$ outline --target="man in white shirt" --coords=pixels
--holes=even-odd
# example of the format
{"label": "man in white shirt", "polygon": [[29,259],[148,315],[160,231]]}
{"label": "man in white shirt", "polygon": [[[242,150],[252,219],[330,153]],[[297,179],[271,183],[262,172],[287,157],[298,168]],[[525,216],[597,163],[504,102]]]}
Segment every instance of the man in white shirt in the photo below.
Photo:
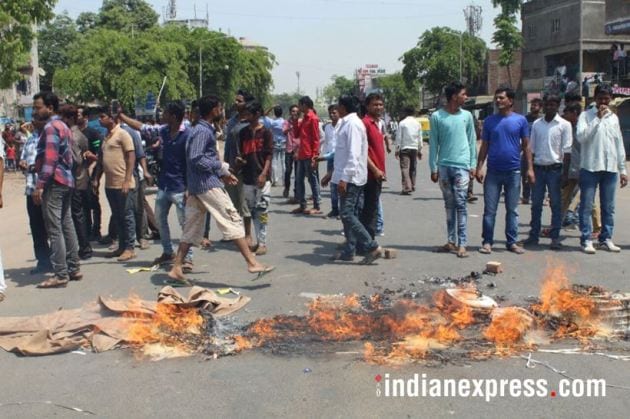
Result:
{"label": "man in white shirt", "polygon": [[[321,181],[321,186],[326,188],[332,177],[334,166],[334,160],[336,141],[338,130],[340,126],[337,105],[333,104],[328,107],[328,111],[331,121],[323,126],[324,135],[323,136],[324,140],[321,144],[320,154],[316,161],[327,161],[327,172]],[[328,218],[339,217],[339,211],[337,186],[335,183],[331,183],[331,203],[332,209],[327,215]]]}
{"label": "man in white shirt", "polygon": [[368,143],[365,125],[357,115],[359,100],[353,96],[344,95],[339,98],[338,112],[341,119],[335,148],[334,167],[332,182],[338,185],[338,190],[340,198],[340,214],[344,229],[346,240],[343,250],[332,257],[331,260],[353,261],[357,245],[368,252],[360,264],[370,264],[381,256],[382,250],[378,243],[371,236],[357,216],[356,209],[360,198],[363,194],[364,187],[367,182],[368,168]]}
{"label": "man in white shirt", "polygon": [[545,96],[543,105],[544,117],[538,119],[533,123],[530,136],[530,147],[533,156],[535,180],[532,190],[531,216],[529,237],[522,244],[526,246],[538,245],[541,229],[541,220],[543,203],[547,191],[550,196],[550,202],[552,214],[552,220],[550,233],[552,250],[557,250],[561,248],[559,237],[562,224],[562,206],[561,197],[562,185],[567,182],[570,163],[572,140],[572,124],[559,116],[560,97],[554,95]]}
{"label": "man in white shirt", "polygon": [[403,110],[404,119],[400,121],[396,134],[395,140],[396,148],[395,157],[400,160],[400,165],[402,177],[402,195],[409,195],[415,191],[417,166],[417,160],[421,160],[422,156],[422,129],[420,124],[414,116],[415,110],[411,107],[405,107]]}
{"label": "man in white shirt", "polygon": [[622,188],[626,186],[628,182],[627,173],[625,165],[625,151],[618,117],[610,110],[609,105],[612,98],[612,88],[606,84],[599,84],[595,90],[595,106],[582,113],[579,118],[577,128],[577,138],[581,147],[579,182],[581,191],[579,217],[582,250],[588,254],[596,253],[591,237],[592,231],[591,214],[596,188],[600,189],[601,214],[602,228],[598,238],[598,247],[614,252],[622,250],[612,242],[614,222],[615,198],[618,180]]}

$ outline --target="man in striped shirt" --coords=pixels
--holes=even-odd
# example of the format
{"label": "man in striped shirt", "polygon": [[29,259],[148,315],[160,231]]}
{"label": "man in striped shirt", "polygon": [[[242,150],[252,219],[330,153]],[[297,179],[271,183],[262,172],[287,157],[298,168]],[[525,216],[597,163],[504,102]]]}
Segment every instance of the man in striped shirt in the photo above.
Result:
{"label": "man in striped shirt", "polygon": [[32,195],[34,203],[42,207],[46,228],[50,242],[51,254],[50,258],[55,275],[39,284],[38,287],[43,288],[65,287],[69,280],[81,280],[83,276],[80,272],[78,252],[78,243],[70,212],[72,193],[75,183],[72,171],[73,167],[72,143],[73,139],[71,131],[56,114],[59,107],[59,101],[56,95],[50,92],[40,92],[34,96],[34,116],[39,121],[46,121],[38,146],[36,164],[38,177],[35,190]]}
{"label": "man in striped shirt", "polygon": [[250,273],[260,274],[272,271],[273,267],[263,265],[257,261],[249,248],[245,235],[242,218],[238,213],[224,188],[224,184],[235,185],[238,180],[229,170],[229,164],[222,162],[217,153],[214,127],[212,123],[222,115],[223,105],[216,96],[205,96],[198,101],[200,121],[192,130],[186,153],[187,179],[188,198],[186,204],[185,223],[174,266],[169,273],[169,278],[182,283],[189,284],[184,275],[183,268],[184,258],[191,246],[200,244],[203,238],[206,217],[206,213],[210,212],[224,238],[233,241],[245,259]]}

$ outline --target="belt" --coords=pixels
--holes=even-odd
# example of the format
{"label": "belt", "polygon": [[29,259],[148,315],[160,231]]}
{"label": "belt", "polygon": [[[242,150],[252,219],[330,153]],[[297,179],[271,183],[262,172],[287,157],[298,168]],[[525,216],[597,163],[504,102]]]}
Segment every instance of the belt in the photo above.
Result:
{"label": "belt", "polygon": [[545,171],[552,171],[561,170],[563,166],[563,164],[561,163],[555,163],[557,164],[545,165],[534,165],[534,168],[539,169]]}

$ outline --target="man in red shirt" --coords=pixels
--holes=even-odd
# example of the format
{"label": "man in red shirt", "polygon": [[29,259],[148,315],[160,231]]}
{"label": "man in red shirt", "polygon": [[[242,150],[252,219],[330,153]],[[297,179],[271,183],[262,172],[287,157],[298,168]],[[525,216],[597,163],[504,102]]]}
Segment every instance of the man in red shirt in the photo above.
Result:
{"label": "man in red shirt", "polygon": [[[292,211],[293,214],[322,214],[320,207],[320,197],[317,156],[319,156],[320,140],[320,136],[319,119],[313,108],[313,102],[307,95],[299,99],[298,104],[300,110],[303,114],[303,118],[299,128],[299,136],[300,142],[297,154],[297,166],[295,182],[296,188],[296,198],[301,206]],[[314,202],[312,210],[307,210],[307,205],[304,178],[308,177]]]}
{"label": "man in red shirt", "polygon": [[360,221],[365,227],[373,240],[375,236],[379,204],[382,187],[382,182],[386,180],[385,171],[385,141],[383,133],[383,122],[381,118],[384,108],[384,104],[383,95],[376,93],[372,93],[367,96],[365,103],[367,110],[367,114],[363,117],[363,122],[366,128],[368,143],[368,179],[364,189],[364,204],[360,216]]}

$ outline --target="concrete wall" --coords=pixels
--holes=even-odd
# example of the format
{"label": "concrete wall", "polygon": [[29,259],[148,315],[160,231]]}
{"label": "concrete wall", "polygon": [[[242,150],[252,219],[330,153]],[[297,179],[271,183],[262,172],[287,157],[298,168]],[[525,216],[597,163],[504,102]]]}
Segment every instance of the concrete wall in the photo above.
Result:
{"label": "concrete wall", "polygon": [[[499,60],[500,50],[488,50],[487,69],[487,94],[492,95],[500,85],[509,85],[509,80],[507,68],[499,65]],[[513,64],[510,67],[512,79],[512,87],[516,89],[520,88],[522,71],[521,69],[522,57],[521,51],[520,50],[515,53]]]}

